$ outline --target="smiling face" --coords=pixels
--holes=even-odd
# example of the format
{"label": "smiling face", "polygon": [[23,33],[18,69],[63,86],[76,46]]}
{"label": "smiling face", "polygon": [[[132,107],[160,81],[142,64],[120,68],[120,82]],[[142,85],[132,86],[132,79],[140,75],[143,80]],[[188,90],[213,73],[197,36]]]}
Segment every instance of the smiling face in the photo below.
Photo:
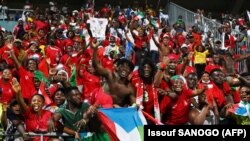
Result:
{"label": "smiling face", "polygon": [[242,101],[245,102],[250,102],[250,88],[245,86],[243,86],[242,88],[241,86],[240,92],[240,96]]}
{"label": "smiling face", "polygon": [[63,92],[63,91],[60,90],[56,92],[55,95],[54,99],[54,103],[58,106],[62,105],[65,101],[66,100],[65,95]]}
{"label": "smiling face", "polygon": [[205,82],[209,82],[210,80],[209,74],[208,73],[204,73],[201,78],[202,81]]}
{"label": "smiling face", "polygon": [[4,69],[3,71],[2,78],[7,81],[11,79],[12,78],[12,74],[10,70],[8,69]]}
{"label": "smiling face", "polygon": [[66,71],[62,70],[63,71],[59,71],[57,74],[57,76],[61,79],[59,80],[64,80],[62,81],[67,80],[68,80],[68,75]]}
{"label": "smiling face", "polygon": [[44,100],[41,95],[36,94],[38,95],[34,95],[31,100],[31,104],[30,105],[32,109],[34,112],[38,112],[41,111],[44,105]]}
{"label": "smiling face", "polygon": [[28,70],[32,72],[36,70],[37,66],[37,64],[35,60],[29,60],[28,63]]}
{"label": "smiling face", "polygon": [[144,73],[144,77],[147,78],[151,77],[152,68],[151,67],[149,64],[145,64],[143,68]]}
{"label": "smiling face", "polygon": [[118,66],[118,73],[121,78],[127,78],[128,76],[131,72],[130,68],[127,63],[124,63]]}
{"label": "smiling face", "polygon": [[182,79],[181,78],[179,79],[174,80],[173,85],[173,90],[178,93],[180,93],[183,89],[183,85],[184,83]]}
{"label": "smiling face", "polygon": [[171,74],[175,74],[177,65],[177,61],[173,60],[170,60],[168,67],[168,73]]}

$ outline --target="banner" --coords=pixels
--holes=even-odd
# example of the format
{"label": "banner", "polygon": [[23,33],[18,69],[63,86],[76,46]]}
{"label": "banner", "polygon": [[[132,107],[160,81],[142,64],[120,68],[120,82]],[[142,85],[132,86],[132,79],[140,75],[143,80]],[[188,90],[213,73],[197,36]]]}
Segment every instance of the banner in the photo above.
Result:
{"label": "banner", "polygon": [[92,33],[93,37],[94,37],[100,40],[104,40],[105,38],[106,27],[108,23],[108,20],[104,18],[92,18],[90,19],[86,22],[90,24],[90,29]]}

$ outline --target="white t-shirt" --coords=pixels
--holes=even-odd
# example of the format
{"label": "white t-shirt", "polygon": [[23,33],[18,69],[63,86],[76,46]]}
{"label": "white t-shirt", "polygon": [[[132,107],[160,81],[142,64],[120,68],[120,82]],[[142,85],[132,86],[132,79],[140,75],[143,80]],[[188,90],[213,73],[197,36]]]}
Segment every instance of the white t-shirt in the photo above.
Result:
{"label": "white t-shirt", "polygon": [[[153,36],[150,40],[150,51],[158,51],[158,48],[153,40]],[[152,35],[156,37],[154,38],[158,41],[159,40],[159,36],[155,35]]]}

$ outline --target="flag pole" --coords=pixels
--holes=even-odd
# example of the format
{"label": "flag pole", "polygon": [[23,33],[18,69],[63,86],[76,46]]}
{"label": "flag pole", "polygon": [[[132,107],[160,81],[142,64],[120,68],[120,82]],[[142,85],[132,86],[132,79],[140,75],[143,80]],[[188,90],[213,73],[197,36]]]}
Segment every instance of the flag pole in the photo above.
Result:
{"label": "flag pole", "polygon": [[163,125],[163,123],[157,120],[149,114],[146,112],[142,110],[143,115],[148,119],[154,123],[156,125]]}

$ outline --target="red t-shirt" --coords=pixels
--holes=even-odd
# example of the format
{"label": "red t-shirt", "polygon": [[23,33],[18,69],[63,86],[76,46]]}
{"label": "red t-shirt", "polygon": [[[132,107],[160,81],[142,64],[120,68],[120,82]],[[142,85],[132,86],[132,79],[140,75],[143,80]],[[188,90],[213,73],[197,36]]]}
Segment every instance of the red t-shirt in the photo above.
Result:
{"label": "red t-shirt", "polygon": [[185,88],[184,88],[180,95],[179,95],[177,99],[173,100],[170,97],[166,96],[165,96],[160,103],[160,110],[163,115],[162,121],[167,124],[172,125],[179,125],[184,124],[188,122],[188,115],[191,102],[190,99],[192,95],[192,90]]}
{"label": "red t-shirt", "polygon": [[213,84],[212,88],[205,91],[206,95],[207,95],[208,101],[211,105],[213,104],[212,101],[214,99],[219,109],[226,105],[226,101],[225,96],[230,95],[232,91],[232,90],[229,85],[230,84],[228,84],[225,82],[223,82],[223,88],[222,90],[219,88],[213,83]]}
{"label": "red t-shirt", "polygon": [[64,44],[62,39],[56,39],[55,44],[56,46],[62,50],[63,50]]}
{"label": "red t-shirt", "polygon": [[1,78],[0,81],[0,87],[2,90],[2,95],[1,100],[0,102],[5,103],[10,103],[13,98],[15,97],[15,93],[12,89],[12,84],[11,86],[10,82],[5,83]]}
{"label": "red t-shirt", "polygon": [[88,71],[84,70],[82,71],[85,71],[81,73],[83,73],[82,83],[83,83],[84,90],[83,94],[84,92],[83,98],[85,99],[89,99],[90,97],[91,92],[95,89],[101,87],[100,78],[97,76],[89,73]]}
{"label": "red t-shirt", "polygon": [[22,67],[20,67],[19,70],[20,81],[21,89],[22,96],[27,99],[30,99],[32,95],[34,95],[36,92],[36,90],[34,86],[33,79],[34,75],[33,73],[26,70]]}
{"label": "red t-shirt", "polygon": [[46,34],[49,28],[48,23],[47,23],[43,21],[38,20],[34,20],[34,23],[36,27],[36,31],[38,31],[40,29],[44,29],[44,30]]}
{"label": "red t-shirt", "polygon": [[112,108],[113,106],[113,100],[111,96],[103,91],[102,87],[100,87],[96,89],[91,93],[90,102],[91,105],[100,105],[104,108]]}
{"label": "red t-shirt", "polygon": [[66,51],[67,46],[72,45],[74,45],[74,41],[72,39],[68,38],[67,38],[63,40],[63,45],[64,47],[62,51],[63,51],[63,55],[64,53],[65,55]]}
{"label": "red t-shirt", "polygon": [[[9,66],[14,66],[14,61],[11,59],[10,54],[11,49],[5,45],[1,48],[0,49],[0,57],[1,59],[6,61]],[[13,46],[14,53],[17,57],[18,55],[18,51],[15,46],[14,48]]]}
{"label": "red t-shirt", "polygon": [[101,59],[102,66],[106,68],[107,69],[109,69],[112,73],[114,69],[113,63],[113,60],[112,60],[107,57],[103,57],[102,61]]}
{"label": "red t-shirt", "polygon": [[78,65],[78,63],[80,59],[79,56],[78,58],[76,54],[74,57],[71,57],[67,54],[66,54],[62,56],[60,60],[60,64],[61,63],[64,65],[66,65],[67,61],[69,61],[68,64],[73,64]]}
{"label": "red t-shirt", "polygon": [[202,38],[200,34],[196,33],[193,32],[192,34],[194,38],[195,46],[194,44],[195,47],[199,45],[201,45]]}
{"label": "red t-shirt", "polygon": [[[26,131],[31,132],[41,131],[45,132],[48,131],[48,120],[52,117],[52,113],[51,112],[46,110],[42,110],[42,113],[40,117],[38,117],[38,115],[34,112],[33,112],[31,108],[27,108],[29,109],[24,113],[24,117],[26,117],[25,120],[26,127]],[[36,135],[32,141],[40,141],[40,136],[36,137]],[[43,139],[44,141],[48,141],[49,139],[49,137],[44,137]]]}
{"label": "red t-shirt", "polygon": [[45,50],[46,57],[50,58],[51,64],[52,65],[56,65],[59,60],[62,55],[62,53],[61,49],[55,46],[51,47],[52,46],[47,46]]}
{"label": "red t-shirt", "polygon": [[141,49],[142,47],[142,43],[144,42],[148,42],[148,37],[147,36],[141,37],[135,36],[134,39],[135,48]]}

